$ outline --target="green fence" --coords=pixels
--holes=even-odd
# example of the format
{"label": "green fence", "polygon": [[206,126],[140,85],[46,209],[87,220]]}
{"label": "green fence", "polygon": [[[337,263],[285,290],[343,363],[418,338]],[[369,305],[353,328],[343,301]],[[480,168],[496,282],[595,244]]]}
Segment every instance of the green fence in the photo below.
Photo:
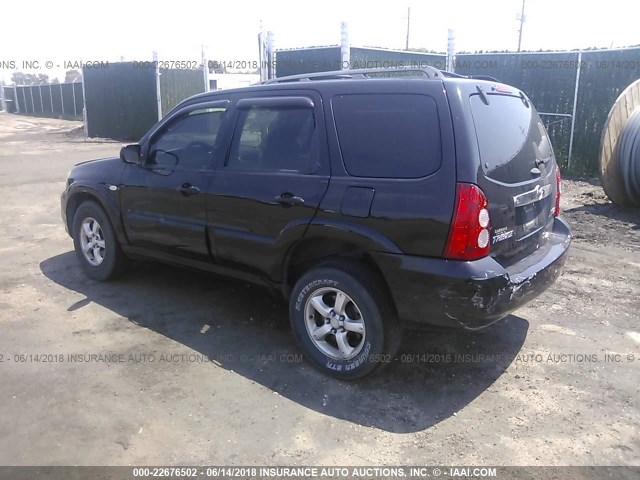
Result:
{"label": "green fence", "polygon": [[86,108],[86,126],[89,137],[111,138],[132,141],[138,141],[159,119],[157,89],[160,85],[161,113],[166,113],[178,103],[191,95],[205,91],[205,84],[202,70],[160,70],[159,80],[152,62],[122,62],[109,64],[107,68],[93,69],[85,69],[83,73]]}
{"label": "green fence", "polygon": [[96,69],[83,69],[83,75],[86,111],[86,125],[88,136],[93,137],[111,138],[137,141],[158,119],[156,95],[156,77],[154,68],[140,68],[132,62],[112,63],[108,68]]}
{"label": "green fence", "polygon": [[640,77],[640,48],[575,52],[544,52],[538,53],[457,55],[455,65],[455,72],[465,75],[488,75],[519,88],[527,94],[540,112],[549,113],[574,114],[574,97],[577,89],[577,100],[575,106],[575,121],[570,166],[568,159],[571,140],[571,118],[545,117],[556,154],[565,168],[576,174],[597,175],[598,169],[600,140],[608,113],[617,97],[627,86]]}
{"label": "green fence", "polygon": [[350,63],[349,67],[354,69],[363,68],[425,68],[429,65],[439,69],[444,69],[446,66],[446,56],[439,54],[435,54],[406,51],[392,51],[380,49],[368,48],[360,48],[352,47],[350,50]]}
{"label": "green fence", "polygon": [[578,90],[572,166],[572,170],[580,173],[584,172],[594,174],[598,171],[600,141],[608,113],[619,95],[625,88],[640,77],[640,48],[626,50],[610,51],[587,51],[582,53],[582,65]]}
{"label": "green fence", "polygon": [[[418,52],[383,50],[385,49],[351,47],[349,64],[343,67],[348,68],[393,68],[397,67],[414,68],[424,68],[429,65],[441,69],[445,69],[445,55]],[[308,73],[313,73],[336,70],[341,70],[343,66],[341,60],[341,47],[315,47],[307,49],[285,50],[276,52],[276,77]]]}
{"label": "green fence", "polygon": [[183,100],[191,96],[205,91],[205,80],[202,70],[160,69],[160,78],[161,106],[163,115],[167,113],[174,107]]}
{"label": "green fence", "polygon": [[[30,86],[16,86],[11,88],[12,92],[12,99],[16,99],[11,108],[10,112],[42,117],[74,119],[78,120],[82,119],[82,114],[84,106],[84,101],[82,93],[82,82],[58,84],[53,84]],[[5,94],[7,91],[7,87],[5,87]]]}
{"label": "green fence", "polygon": [[276,75],[279,77],[307,73],[314,73],[328,71],[339,70],[341,63],[341,54],[340,47],[319,47],[311,49],[287,50],[278,51],[276,54]]}
{"label": "green fence", "polygon": [[[537,52],[458,54],[453,65],[455,73],[466,75],[485,75],[514,86],[525,92],[543,115],[557,156],[564,167],[569,169],[573,174],[597,175],[600,139],[608,113],[618,95],[629,85],[640,77],[640,47],[614,50],[588,50],[581,52]],[[350,67],[355,68],[395,67],[402,65],[406,68],[430,65],[441,69],[445,69],[445,55],[438,54],[351,47],[350,52]],[[335,47],[278,51],[276,55],[278,76],[334,70],[340,66],[340,47]]]}
{"label": "green fence", "polygon": [[[536,108],[540,113],[571,115],[573,110],[573,103],[578,57],[577,53],[564,52],[560,53],[532,53],[458,55],[454,63],[455,72],[464,75],[484,75],[493,77],[504,83],[518,87],[530,97]],[[569,150],[571,123],[571,117],[543,115],[542,117],[547,126],[556,155],[562,161],[566,163]],[[562,68],[553,68],[554,65],[562,65]]]}

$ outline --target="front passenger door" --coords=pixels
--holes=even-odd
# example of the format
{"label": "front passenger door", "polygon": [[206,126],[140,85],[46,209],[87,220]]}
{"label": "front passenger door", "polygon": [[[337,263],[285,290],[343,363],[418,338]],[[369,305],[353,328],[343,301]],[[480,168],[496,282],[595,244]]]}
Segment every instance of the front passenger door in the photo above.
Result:
{"label": "front passenger door", "polygon": [[149,250],[204,261],[211,261],[206,232],[206,218],[205,199],[212,172],[212,167],[218,142],[218,134],[224,121],[228,102],[222,101],[188,107],[165,123],[142,147],[143,157],[142,164],[128,165],[121,195],[124,227],[131,245]]}

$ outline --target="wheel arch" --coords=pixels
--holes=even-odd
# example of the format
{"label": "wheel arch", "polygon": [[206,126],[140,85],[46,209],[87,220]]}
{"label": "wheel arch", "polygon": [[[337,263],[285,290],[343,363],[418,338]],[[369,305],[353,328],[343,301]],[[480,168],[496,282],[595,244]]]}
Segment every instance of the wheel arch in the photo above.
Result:
{"label": "wheel arch", "polygon": [[110,195],[92,186],[84,185],[80,185],[73,188],[69,193],[65,210],[68,230],[72,236],[72,231],[75,213],[80,205],[86,201],[93,201],[103,209],[107,215],[119,242],[120,243],[128,243],[121,221],[119,207],[114,198]]}
{"label": "wheel arch", "polygon": [[316,266],[334,261],[344,263],[353,262],[368,269],[386,293],[397,314],[397,309],[389,286],[379,266],[372,255],[362,246],[356,243],[328,237],[315,237],[301,239],[289,249],[283,263],[282,282],[284,297],[288,298],[296,282],[303,274]]}

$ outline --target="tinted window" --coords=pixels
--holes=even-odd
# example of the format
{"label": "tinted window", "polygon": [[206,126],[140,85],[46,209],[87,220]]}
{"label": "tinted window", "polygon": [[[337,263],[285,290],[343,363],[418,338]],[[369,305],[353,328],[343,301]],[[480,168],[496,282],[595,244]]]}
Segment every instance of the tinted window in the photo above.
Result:
{"label": "tinted window", "polygon": [[479,151],[485,173],[499,180],[515,182],[531,179],[530,169],[535,165],[535,159],[549,159],[552,155],[551,144],[543,124],[538,115],[530,105],[526,105],[520,97],[505,95],[488,95],[489,105],[485,104],[479,95],[473,95],[469,98],[477,136]]}
{"label": "tinted window", "polygon": [[437,170],[441,162],[441,147],[440,132],[436,104],[432,98],[424,95],[394,94],[339,95],[331,101],[345,167],[350,175],[361,177],[414,178],[425,176]]}
{"label": "tinted window", "polygon": [[318,141],[314,113],[312,109],[306,108],[273,108],[254,107],[241,110],[227,166],[236,169],[254,169],[272,171],[290,171],[304,173],[310,173],[316,170],[318,163]]}
{"label": "tinted window", "polygon": [[172,121],[153,142],[150,148],[149,163],[161,166],[174,167],[181,169],[198,170],[206,167],[212,157],[217,135],[225,113],[225,108],[211,108],[193,111]]}

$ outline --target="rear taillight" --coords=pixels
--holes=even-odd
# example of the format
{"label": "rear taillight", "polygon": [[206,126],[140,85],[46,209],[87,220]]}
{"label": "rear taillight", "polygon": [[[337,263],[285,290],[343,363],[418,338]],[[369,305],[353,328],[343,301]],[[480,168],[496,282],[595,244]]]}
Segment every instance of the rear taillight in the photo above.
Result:
{"label": "rear taillight", "polygon": [[559,216],[560,212],[560,208],[561,186],[561,176],[559,167],[556,167],[556,183],[555,204],[553,214],[555,217]]}
{"label": "rear taillight", "polygon": [[487,208],[488,202],[482,190],[476,185],[464,183],[457,183],[456,204],[444,256],[449,259],[466,260],[472,260],[487,256],[490,250],[489,215]]}

